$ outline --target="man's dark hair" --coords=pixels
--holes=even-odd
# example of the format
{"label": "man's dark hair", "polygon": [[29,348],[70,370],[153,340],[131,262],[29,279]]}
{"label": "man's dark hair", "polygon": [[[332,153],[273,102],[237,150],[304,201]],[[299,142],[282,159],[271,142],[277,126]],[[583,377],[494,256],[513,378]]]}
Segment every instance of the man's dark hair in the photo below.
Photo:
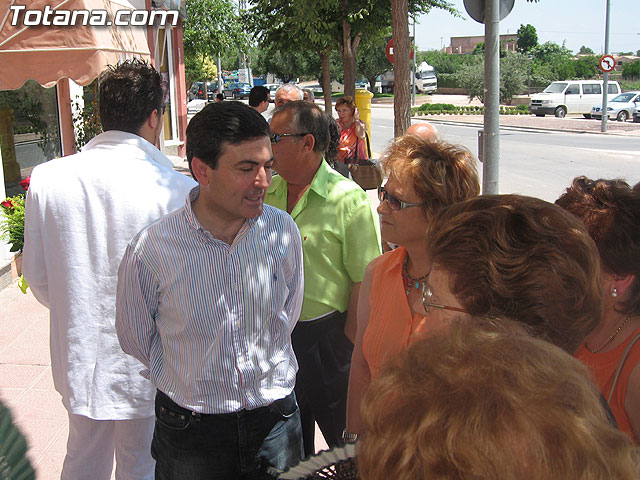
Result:
{"label": "man's dark hair", "polygon": [[255,86],[251,89],[248,102],[250,106],[254,107],[258,107],[261,103],[265,101],[269,101],[270,96],[270,92],[266,87],[262,86]]}
{"label": "man's dark hair", "polygon": [[255,110],[240,102],[230,101],[231,102],[210,103],[192,118],[187,128],[186,155],[192,175],[193,171],[191,167],[193,158],[197,157],[213,169],[217,167],[218,159],[223,151],[225,144],[237,145],[246,141],[269,136],[269,125],[262,115]]}
{"label": "man's dark hair", "polygon": [[330,141],[330,131],[329,120],[327,116],[319,107],[314,104],[300,100],[301,101],[288,102],[278,107],[274,112],[274,116],[281,113],[292,112],[291,123],[291,127],[294,133],[309,133],[313,135],[315,139],[314,152],[321,153],[323,156],[329,147]]}
{"label": "man's dark hair", "polygon": [[146,62],[138,59],[132,59],[115,66],[111,66],[99,76],[99,107],[101,123],[104,131],[117,130],[138,134],[140,128],[155,109],[162,110],[164,95],[160,74],[150,65]]}

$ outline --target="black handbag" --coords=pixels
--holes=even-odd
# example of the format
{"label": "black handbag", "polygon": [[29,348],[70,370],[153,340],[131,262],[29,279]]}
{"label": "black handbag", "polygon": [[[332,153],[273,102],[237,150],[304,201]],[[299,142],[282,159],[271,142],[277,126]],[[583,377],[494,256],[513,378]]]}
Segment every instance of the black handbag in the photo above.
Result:
{"label": "black handbag", "polygon": [[349,170],[354,181],[364,190],[376,189],[382,185],[382,173],[381,169],[375,160],[371,159],[371,152],[369,139],[368,135],[365,131],[369,160],[359,159],[357,153],[357,143],[356,146],[356,156],[355,163],[348,164]]}

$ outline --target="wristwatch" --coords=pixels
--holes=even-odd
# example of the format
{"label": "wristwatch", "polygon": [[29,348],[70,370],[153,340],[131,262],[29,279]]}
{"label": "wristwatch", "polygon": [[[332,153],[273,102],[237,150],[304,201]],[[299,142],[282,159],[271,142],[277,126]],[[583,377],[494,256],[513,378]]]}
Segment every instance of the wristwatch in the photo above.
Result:
{"label": "wristwatch", "polygon": [[342,433],[342,438],[345,443],[354,443],[356,442],[358,438],[358,434],[356,433],[347,432],[345,428]]}

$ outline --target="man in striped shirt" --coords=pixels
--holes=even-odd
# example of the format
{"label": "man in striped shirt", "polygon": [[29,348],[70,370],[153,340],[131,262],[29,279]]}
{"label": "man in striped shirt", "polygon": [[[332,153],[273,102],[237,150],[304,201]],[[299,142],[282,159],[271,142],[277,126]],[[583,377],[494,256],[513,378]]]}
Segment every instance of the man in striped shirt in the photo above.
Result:
{"label": "man in striped shirt", "polygon": [[192,119],[187,130],[187,156],[192,174],[199,184],[188,196],[185,206],[143,229],[129,244],[119,271],[116,326],[122,349],[140,360],[148,368],[143,372],[158,389],[156,397],[156,423],[152,446],[157,479],[203,479],[264,478],[269,467],[284,468],[300,459],[302,448],[300,418],[293,390],[298,365],[291,344],[291,333],[300,314],[303,291],[302,251],[300,234],[293,220],[284,211],[262,204],[271,179],[272,154],[267,123],[259,113],[237,101],[210,104]]}

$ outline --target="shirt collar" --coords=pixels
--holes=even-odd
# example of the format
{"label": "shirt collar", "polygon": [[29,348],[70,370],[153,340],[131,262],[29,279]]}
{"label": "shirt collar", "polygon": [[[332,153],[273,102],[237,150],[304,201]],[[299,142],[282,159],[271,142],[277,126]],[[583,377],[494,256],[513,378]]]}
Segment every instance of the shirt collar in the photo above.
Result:
{"label": "shirt collar", "polygon": [[[328,180],[331,168],[323,158],[321,163],[312,180],[309,190],[314,192],[321,197],[326,198],[328,194]],[[287,188],[287,183],[281,176],[279,180],[274,179],[268,189],[268,193],[276,196],[279,198],[286,196]]]}
{"label": "shirt collar", "polygon": [[[192,204],[199,196],[200,190],[200,186],[198,185],[192,189],[187,196],[184,209],[187,223],[195,230],[202,233],[209,238],[215,241],[222,241],[212,236],[210,232],[205,229],[198,220],[192,208]],[[253,218],[246,218],[242,226],[236,235],[233,244],[234,244],[245,236],[254,226],[260,216]]]}

